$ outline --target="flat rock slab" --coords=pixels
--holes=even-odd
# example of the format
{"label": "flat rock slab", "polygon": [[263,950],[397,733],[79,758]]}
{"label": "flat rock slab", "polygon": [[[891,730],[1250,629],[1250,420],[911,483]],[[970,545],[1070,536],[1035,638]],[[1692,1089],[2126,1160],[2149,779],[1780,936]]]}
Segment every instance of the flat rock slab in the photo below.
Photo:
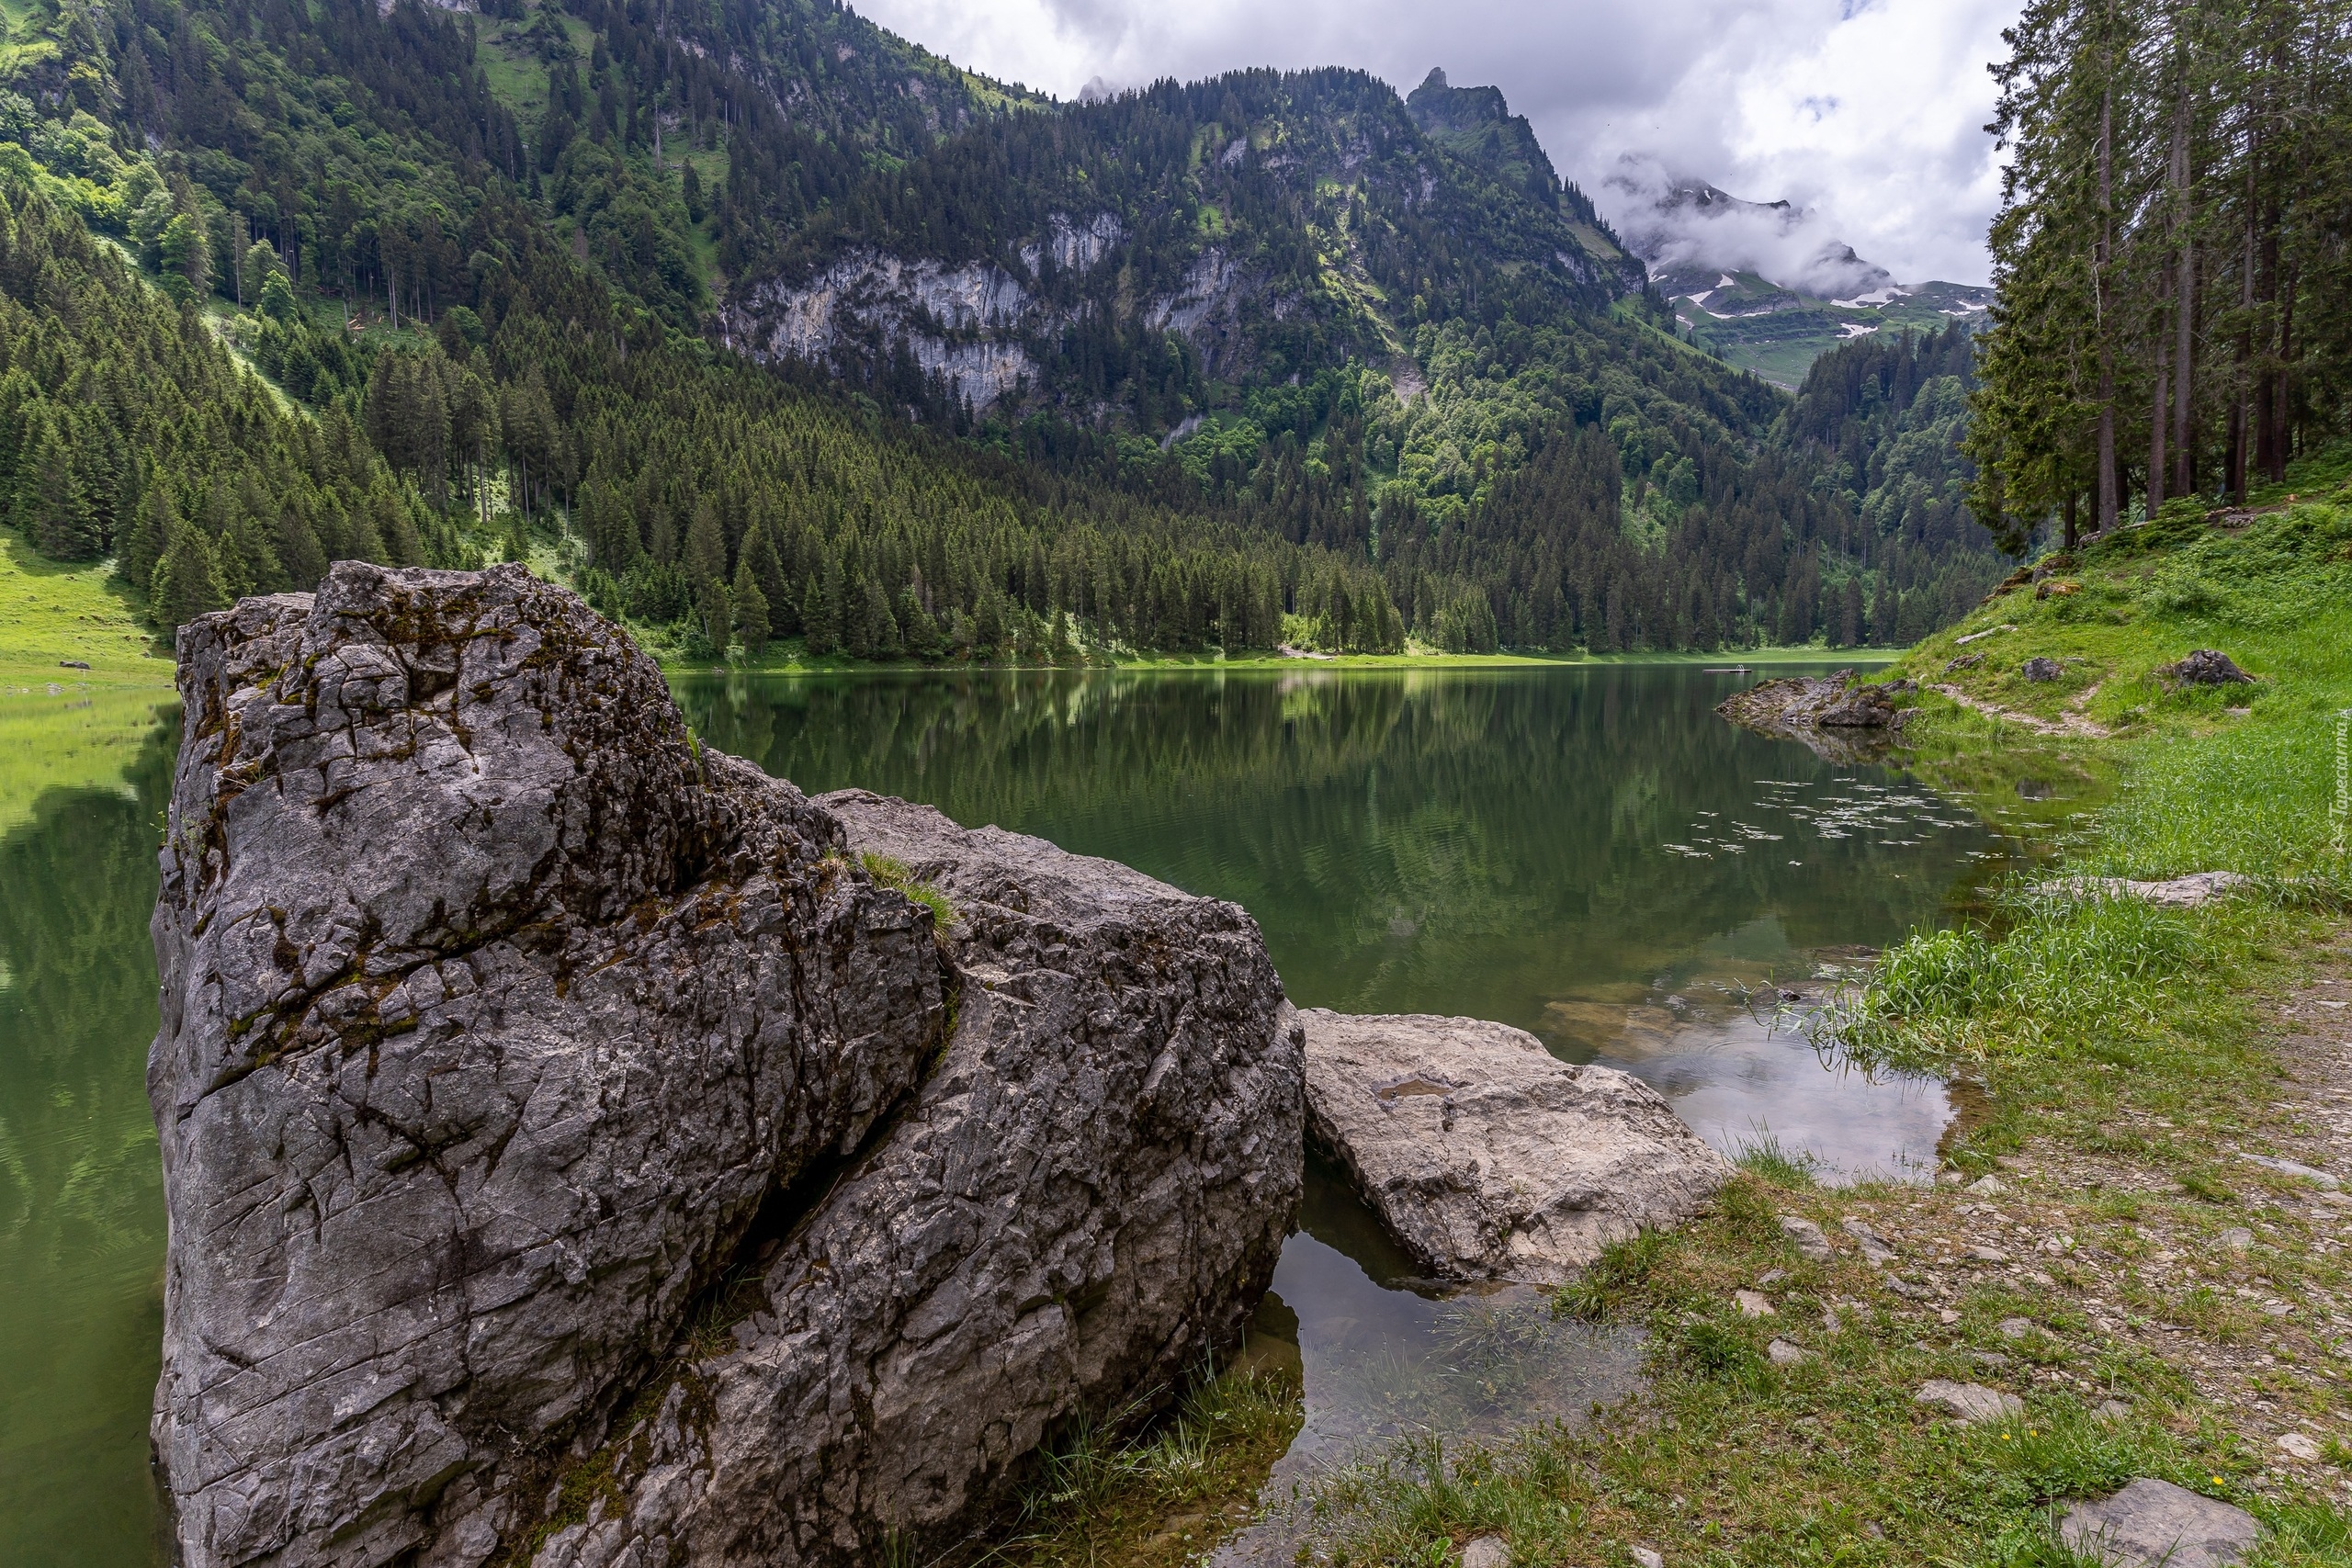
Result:
{"label": "flat rock slab", "polygon": [[1525,1032],[1490,1021],[1419,1015],[1362,1016],[1303,1010],[1310,1130],[1349,1169],[1363,1195],[1415,1258],[1439,1277],[1558,1283],[1596,1260],[1604,1246],[1646,1228],[1679,1224],[1706,1204],[1731,1172],[1728,1163],[1675,1115],[1664,1098],[1626,1072],[1560,1062]]}
{"label": "flat rock slab", "polygon": [[2078,1504],[2067,1513],[2060,1526],[2061,1540],[2074,1551],[2118,1568],[2218,1568],[2238,1562],[2261,1536],[2261,1526],[2248,1512],[2159,1480],[2142,1478],[2106,1499]]}
{"label": "flat rock slab", "polygon": [[2233,872],[2206,872],[2166,880],[2139,880],[2118,877],[2083,876],[2065,878],[2039,885],[2035,890],[2044,896],[2086,898],[2134,898],[2165,908],[2199,908],[2250,883],[2250,878]]}
{"label": "flat rock slab", "polygon": [[2015,1395],[1978,1384],[1956,1382],[1945,1380],[1929,1380],[1915,1395],[1915,1403],[1944,1411],[1968,1425],[2021,1416],[2024,1409],[2023,1402]]}

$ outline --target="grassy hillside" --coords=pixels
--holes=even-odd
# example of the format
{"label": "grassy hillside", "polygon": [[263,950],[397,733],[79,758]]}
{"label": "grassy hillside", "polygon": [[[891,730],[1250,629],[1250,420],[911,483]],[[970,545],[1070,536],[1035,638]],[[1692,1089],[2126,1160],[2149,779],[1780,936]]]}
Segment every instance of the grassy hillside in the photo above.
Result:
{"label": "grassy hillside", "polygon": [[[147,629],[105,564],[67,567],[42,559],[14,535],[0,530],[0,835],[26,821],[39,795],[53,786],[114,787],[154,731],[160,713],[175,703],[171,658]],[[88,670],[66,668],[68,660],[87,663]]]}

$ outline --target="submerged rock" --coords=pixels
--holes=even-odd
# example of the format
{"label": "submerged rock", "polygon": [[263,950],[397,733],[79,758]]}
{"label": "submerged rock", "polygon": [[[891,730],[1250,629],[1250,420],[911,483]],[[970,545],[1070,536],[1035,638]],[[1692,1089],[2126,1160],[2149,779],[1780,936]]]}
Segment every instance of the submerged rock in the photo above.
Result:
{"label": "submerged rock", "polygon": [[1497,1022],[1415,1015],[1359,1016],[1303,1010],[1310,1125],[1401,1243],[1439,1278],[1558,1282],[1598,1259],[1603,1246],[1645,1227],[1675,1224],[1702,1207],[1730,1173],[1727,1162],[1677,1117],[1663,1098],[1629,1073],[1557,1061],[1532,1035]]}
{"label": "submerged rock", "polygon": [[1896,688],[1860,682],[1852,671],[1822,677],[1784,677],[1767,680],[1720,703],[1715,711],[1735,723],[1761,733],[1799,740],[1826,759],[1838,761],[1862,761],[1882,748],[1888,734],[1900,729],[1910,710],[1897,708],[1891,699]]}
{"label": "submerged rock", "polygon": [[572,597],[510,566],[474,575],[342,564],[311,594],[255,600],[190,624],[179,643],[186,720],[154,923],[164,1017],[149,1066],[171,1224],[154,1438],[190,1568],[235,1563],[844,1563],[957,1528],[1056,1423],[1125,1403],[1228,1341],[1268,1278],[1299,1189],[1300,1046],[1255,929],[1244,913],[1025,840],[874,826],[893,803],[858,804],[859,838],[934,849],[928,874],[959,900],[956,929],[858,867],[840,814],[691,739],[651,662]]}
{"label": "submerged rock", "polygon": [[2248,1512],[2154,1478],[2136,1480],[2106,1499],[2080,1504],[2068,1511],[2058,1528],[2062,1542],[2079,1556],[2118,1568],[2222,1568],[2237,1562],[2259,1540],[2263,1529]]}

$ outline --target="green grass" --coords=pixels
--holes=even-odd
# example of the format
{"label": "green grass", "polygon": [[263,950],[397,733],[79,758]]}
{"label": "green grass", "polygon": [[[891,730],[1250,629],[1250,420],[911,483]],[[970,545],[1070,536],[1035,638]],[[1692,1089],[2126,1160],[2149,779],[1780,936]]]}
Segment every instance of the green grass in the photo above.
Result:
{"label": "green grass", "polygon": [[[2316,1477],[2278,1470],[2263,1418],[2186,1371],[2217,1348],[2261,1359],[2252,1377],[2285,1407],[2341,1428],[2344,1356],[2316,1319],[2267,1317],[2238,1288],[2342,1290],[2346,1273],[2328,1225],[2305,1224],[2290,1194],[2233,1156],[2311,1120],[2282,1090],[2270,1033],[2278,1003],[2352,906],[2352,866],[2337,846],[2336,715],[2352,705],[2352,487],[2333,489],[2341,465],[2298,472],[2295,500],[2218,528],[2180,513],[2088,547],[2062,572],[2073,593],[2008,592],[1886,671],[1954,685],[1981,704],[2054,723],[2078,713],[2110,733],[2049,734],[1926,694],[1906,733],[1922,773],[1971,790],[1997,824],[2040,840],[2041,863],[1898,945],[1826,1023],[1869,1057],[1963,1079],[1974,1089],[1942,1153],[1963,1175],[2030,1168],[2036,1223],[2098,1241],[2105,1277],[2044,1257],[2053,1285],[1939,1259],[1922,1235],[1965,1235],[1973,1195],[1954,1189],[1830,1188],[1768,1137],[1743,1150],[1717,1211],[1689,1228],[1618,1246],[1556,1299],[1562,1313],[1645,1325],[1654,1381],[1648,1393],[1577,1430],[1548,1427],[1492,1446],[1404,1445],[1339,1473],[1317,1495],[1331,1563],[1444,1563],[1473,1535],[1503,1534],[1518,1564],[1626,1564],[1637,1544],[1677,1564],[1912,1563],[1990,1568],[2077,1564],[2054,1536],[2061,1506],[2152,1475],[2250,1507],[2272,1532],[2248,1561],[2264,1566],[2352,1563],[2352,1526]],[[1790,1211],[1825,1226],[1853,1212],[1908,1226],[1903,1264],[1958,1284],[1941,1314],[1890,1292],[1844,1245],[1827,1263],[1801,1258],[1778,1230]],[[2193,910],[2052,889],[2065,873],[2164,877],[2211,869],[2255,877],[2250,891]],[[1964,1429],[1923,1411],[1910,1396],[1929,1377],[2000,1383],[2025,1397],[2023,1418]],[[2175,691],[2155,671],[2199,647],[2220,648],[2262,679],[2252,690]],[[2190,1337],[2095,1330],[2080,1303],[2103,1291],[2111,1312]],[[2034,655],[2078,660],[2054,686],[2025,682],[2019,667]],[[1776,1316],[1743,1317],[1731,1296],[1769,1281]],[[2260,1231],[2259,1265],[2220,1238],[2239,1224]],[[1813,1353],[1785,1368],[1765,1354],[1775,1337]],[[1959,635],[2006,623],[2017,628],[1958,648]],[[2115,1258],[2176,1258],[2153,1276]],[[1946,674],[1949,660],[1980,650],[1983,663]],[[2132,1404],[2121,1418],[2098,1413],[2110,1395]]]}
{"label": "green grass", "polygon": [[[70,567],[44,560],[12,532],[0,530],[0,833],[27,820],[40,794],[55,787],[120,787],[126,769],[152,738],[161,715],[176,702],[172,660],[137,617],[131,602],[105,564]],[[88,671],[62,667],[66,660],[87,663]]]}
{"label": "green grass", "polygon": [[934,931],[944,934],[954,927],[959,918],[951,901],[933,884],[917,878],[904,863],[893,857],[866,851],[859,855],[860,865],[876,884],[894,889],[930,910],[934,919]]}
{"label": "green grass", "polygon": [[[1998,1284],[1979,1288],[1930,1342],[1900,1302],[1882,1295],[1857,1259],[1809,1262],[1785,1245],[1775,1218],[1792,1203],[1789,1191],[1745,1173],[1726,1190],[1716,1213],[1687,1230],[1617,1249],[1562,1299],[1565,1308],[1645,1325],[1655,1382],[1650,1393],[1573,1429],[1547,1426],[1495,1446],[1409,1441],[1337,1473],[1316,1495],[1331,1564],[1451,1564],[1463,1540],[1498,1533],[1519,1564],[1629,1564],[1634,1546],[1656,1549],[1673,1565],[1913,1564],[2007,1568],[2071,1563],[2053,1529],[2062,1505],[2151,1475],[2250,1507],[2275,1531],[2252,1562],[2274,1565],[2346,1562],[2344,1517],[2317,1501],[2268,1495],[2260,1456],[2223,1427],[2198,1419],[2192,1390],[2167,1368],[2086,1345],[2082,1324]],[[1975,1357],[1996,1348],[2016,1364],[2070,1373],[2064,1387],[2014,1374],[2002,1381],[2032,1384],[2022,1417],[1963,1428],[1915,1404],[1912,1393],[1926,1379],[1985,1380]],[[1883,1195],[1864,1188],[1808,1195],[1795,1204],[1832,1228],[1836,1209]],[[1747,1319],[1731,1303],[1732,1292],[1769,1277],[1778,1314]],[[1775,1337],[1812,1352],[1801,1365],[1777,1367],[1765,1352]],[[2000,1333],[2005,1318],[2055,1317],[2018,1340]],[[2133,1401],[2130,1416],[2102,1416],[2096,1405],[2109,1395]]]}
{"label": "green grass", "polygon": [[1142,1424],[1140,1405],[1103,1421],[1084,1424],[1042,1452],[1036,1472],[1016,1504],[1016,1518],[984,1552],[951,1554],[946,1561],[1021,1568],[1074,1568],[1117,1564],[1122,1568],[1175,1568],[1204,1560],[1204,1548],[1250,1515],[1260,1478],[1288,1446],[1303,1423],[1303,1394],[1295,1369],[1239,1367],[1197,1380],[1166,1417]]}

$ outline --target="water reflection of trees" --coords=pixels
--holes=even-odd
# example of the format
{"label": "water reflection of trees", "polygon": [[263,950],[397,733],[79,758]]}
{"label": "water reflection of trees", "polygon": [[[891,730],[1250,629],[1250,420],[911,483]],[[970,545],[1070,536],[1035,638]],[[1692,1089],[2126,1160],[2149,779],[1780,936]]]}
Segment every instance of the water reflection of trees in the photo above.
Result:
{"label": "water reflection of trees", "polygon": [[[1712,714],[1720,683],[1689,669],[1622,667],[1564,671],[1239,673],[1212,676],[992,672],[958,676],[686,683],[681,696],[703,738],[815,791],[853,784],[933,802],[965,822],[994,822],[1136,864],[1177,885],[1237,899],[1258,916],[1295,996],[1340,1007],[1459,1010],[1537,1025],[1545,998],[1666,971],[1713,934],[1776,927],[1790,947],[1887,940],[1936,915],[1963,844],[1951,832],[1912,849],[1803,836],[1758,804],[1767,777],[1820,784],[1852,775],[1792,744],[1738,731]],[[1667,855],[1703,810],[1791,836],[1707,862]]]}
{"label": "water reflection of trees", "polygon": [[125,791],[53,790],[38,800],[30,819],[0,840],[0,1364],[10,1370],[0,1384],[0,1560],[141,1562],[152,1551],[144,1421],[157,1370],[164,1220],[157,1146],[144,1086],[145,1055],[156,1024],[155,975],[147,930],[156,891],[155,821],[167,795],[176,726],[163,727],[130,772]]}

